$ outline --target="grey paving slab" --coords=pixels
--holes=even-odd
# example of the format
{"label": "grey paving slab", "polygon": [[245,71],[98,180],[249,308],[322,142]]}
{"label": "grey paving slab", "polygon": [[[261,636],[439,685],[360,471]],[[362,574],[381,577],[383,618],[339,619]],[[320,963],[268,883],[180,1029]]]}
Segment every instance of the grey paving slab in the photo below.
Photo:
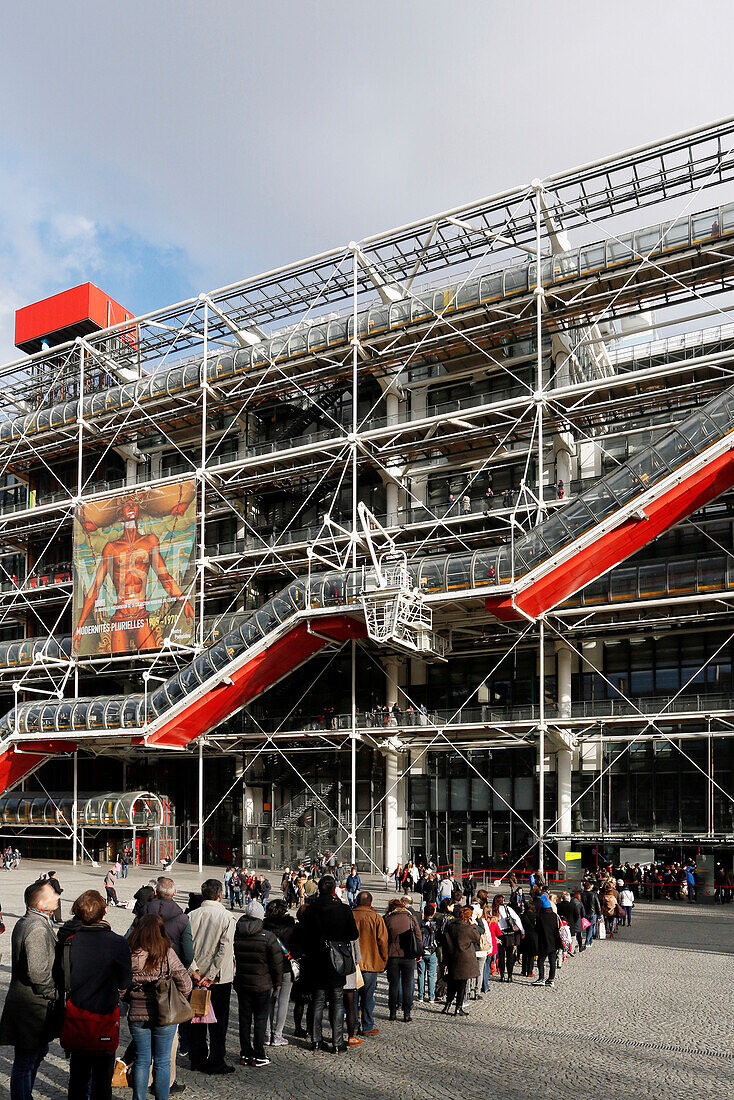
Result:
{"label": "grey paving slab", "polygon": [[[494,983],[486,997],[470,1005],[469,1018],[443,1017],[435,1006],[417,1005],[412,1024],[387,1022],[386,981],[379,983],[376,1020],[381,1035],[342,1055],[312,1054],[301,1040],[271,1051],[272,1065],[261,1070],[240,1067],[229,1077],[211,1079],[188,1071],[184,1057],[179,1059],[179,1080],[188,1084],[187,1095],[208,1100],[234,1100],[252,1094],[275,1100],[295,1100],[338,1095],[364,1100],[484,1095],[507,1099],[552,1095],[627,1100],[642,1097],[706,1100],[731,1097],[734,1086],[734,908],[680,903],[641,904],[634,911],[632,928],[565,963],[552,990],[532,988],[526,978],[509,985]],[[18,872],[0,872],[0,898],[9,932],[22,909],[22,889],[42,867],[26,861]],[[66,1063],[56,1042],[39,1073],[35,1095],[50,1100],[65,1096]],[[65,904],[86,888],[101,887],[103,869],[77,869],[58,863]],[[1,937],[0,996],[4,996],[9,976],[9,937]],[[136,870],[120,886],[119,895],[127,899],[152,873]],[[174,873],[183,894],[201,882],[197,871],[184,867]],[[6,1100],[11,1051],[0,1048],[0,1099]],[[228,1044],[231,1061],[238,1061],[235,996]],[[127,929],[131,915],[121,908],[110,912],[110,923],[118,932]],[[379,906],[389,894],[375,882]],[[115,1093],[124,1100],[129,1091]]]}

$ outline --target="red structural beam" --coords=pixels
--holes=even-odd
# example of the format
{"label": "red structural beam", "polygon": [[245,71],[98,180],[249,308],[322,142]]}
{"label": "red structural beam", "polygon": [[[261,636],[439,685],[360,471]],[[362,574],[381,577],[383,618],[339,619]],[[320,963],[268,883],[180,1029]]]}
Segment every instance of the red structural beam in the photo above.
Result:
{"label": "red structural beam", "polygon": [[486,608],[504,622],[523,618],[521,611],[534,618],[556,605],[652,541],[656,537],[722,494],[734,485],[734,451],[727,451],[644,507],[647,519],[631,518],[604,535],[517,594],[513,602],[510,598],[486,598]]}
{"label": "red structural beam", "polygon": [[183,747],[199,736],[212,730],[224,719],[314,655],[331,640],[342,641],[366,636],[363,622],[348,616],[335,616],[310,620],[310,631],[306,622],[301,621],[296,626],[236,670],[226,675],[232,683],[222,683],[188,705],[179,713],[146,738],[147,745]]}

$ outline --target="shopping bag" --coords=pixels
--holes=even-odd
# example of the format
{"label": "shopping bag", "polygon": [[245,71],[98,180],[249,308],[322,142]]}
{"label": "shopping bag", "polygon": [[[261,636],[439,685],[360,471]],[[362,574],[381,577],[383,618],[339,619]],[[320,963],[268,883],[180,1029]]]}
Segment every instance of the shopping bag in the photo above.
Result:
{"label": "shopping bag", "polygon": [[113,1088],[126,1088],[132,1086],[132,1080],[128,1081],[128,1075],[131,1069],[122,1059],[117,1058],[115,1064],[112,1080],[111,1084]]}
{"label": "shopping bag", "polygon": [[195,987],[192,991],[189,1000],[196,1017],[202,1017],[207,1015],[211,1006],[211,992],[209,988],[199,987]]}
{"label": "shopping bag", "polygon": [[597,924],[598,932],[598,939],[602,940],[606,939],[606,931],[605,924],[604,920],[600,918]]}

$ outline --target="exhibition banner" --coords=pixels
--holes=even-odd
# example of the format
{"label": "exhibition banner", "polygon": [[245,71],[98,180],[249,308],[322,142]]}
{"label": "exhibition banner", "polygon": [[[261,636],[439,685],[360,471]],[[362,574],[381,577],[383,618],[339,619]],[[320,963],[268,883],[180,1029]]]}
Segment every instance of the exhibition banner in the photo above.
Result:
{"label": "exhibition banner", "polygon": [[195,551],[197,534],[196,481],[188,479],[157,487],[130,490],[81,504],[75,510],[73,564],[74,583],[73,606],[73,650],[83,657],[132,653],[160,648],[167,639],[180,644],[192,644],[195,636],[194,588],[196,573]]}

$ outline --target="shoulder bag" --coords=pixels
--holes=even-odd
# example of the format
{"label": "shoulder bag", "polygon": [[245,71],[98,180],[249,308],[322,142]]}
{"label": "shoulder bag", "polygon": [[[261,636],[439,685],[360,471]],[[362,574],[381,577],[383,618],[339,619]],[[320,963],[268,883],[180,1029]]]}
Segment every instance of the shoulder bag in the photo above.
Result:
{"label": "shoulder bag", "polygon": [[347,977],[355,972],[355,965],[351,941],[325,941],[325,946],[330,964],[337,976],[342,977]]}
{"label": "shoulder bag", "polygon": [[161,976],[154,982],[154,992],[157,1009],[157,1025],[164,1026],[188,1022],[193,1018],[194,1012],[187,998],[182,994],[171,975],[170,966],[166,958],[167,973],[164,978],[161,967]]}
{"label": "shoulder bag", "polygon": [[119,1043],[119,1005],[110,1013],[94,1013],[78,1008],[69,998],[71,965],[70,960],[71,943],[74,937],[70,936],[66,941],[63,948],[64,989],[66,998],[59,1043],[66,1052],[105,1053],[113,1054]]}
{"label": "shoulder bag", "polygon": [[290,969],[291,974],[294,982],[298,980],[301,970],[300,963],[290,952],[281,941],[279,937],[275,936],[277,941],[282,950]]}

